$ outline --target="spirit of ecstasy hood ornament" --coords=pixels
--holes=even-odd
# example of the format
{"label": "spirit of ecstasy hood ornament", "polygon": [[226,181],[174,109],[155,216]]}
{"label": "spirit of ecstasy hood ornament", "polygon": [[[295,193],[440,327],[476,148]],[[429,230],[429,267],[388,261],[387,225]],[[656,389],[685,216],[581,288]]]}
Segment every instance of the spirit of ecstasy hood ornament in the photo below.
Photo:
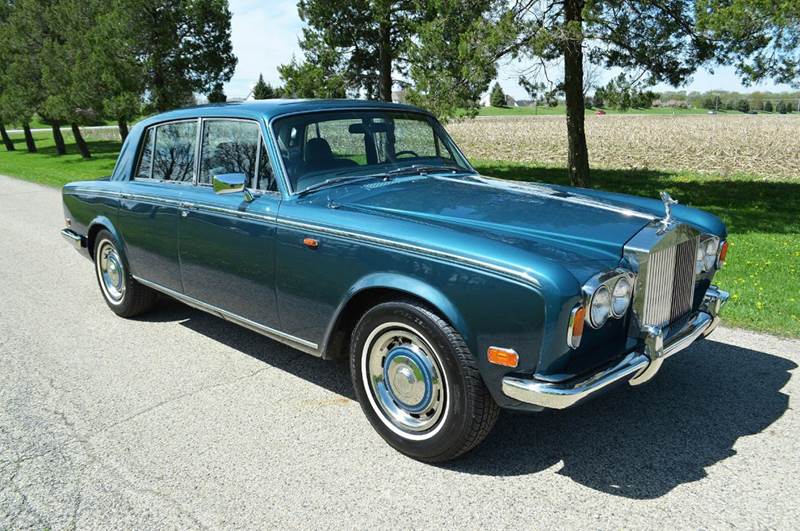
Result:
{"label": "spirit of ecstasy hood ornament", "polygon": [[664,205],[665,211],[665,216],[660,222],[665,226],[669,226],[672,221],[672,205],[678,203],[678,201],[672,198],[667,191],[660,192],[660,197]]}

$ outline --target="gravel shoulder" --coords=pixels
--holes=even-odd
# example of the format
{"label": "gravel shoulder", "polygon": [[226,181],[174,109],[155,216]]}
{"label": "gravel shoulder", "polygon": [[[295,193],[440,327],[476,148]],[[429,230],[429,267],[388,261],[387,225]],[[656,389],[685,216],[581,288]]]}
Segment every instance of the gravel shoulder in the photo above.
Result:
{"label": "gravel shoulder", "polygon": [[478,450],[447,466],[423,465],[394,452],[373,432],[353,398],[346,363],[323,362],[173,301],[143,320],[115,318],[102,301],[89,263],[66,245],[58,234],[63,224],[59,191],[0,176],[0,425],[0,529],[37,528],[366,528],[374,526],[412,528],[730,528],[795,528],[800,517],[800,417],[798,413],[800,341],[725,328],[668,361],[659,376],[646,387],[621,389],[574,410],[530,415],[503,412],[492,435]]}

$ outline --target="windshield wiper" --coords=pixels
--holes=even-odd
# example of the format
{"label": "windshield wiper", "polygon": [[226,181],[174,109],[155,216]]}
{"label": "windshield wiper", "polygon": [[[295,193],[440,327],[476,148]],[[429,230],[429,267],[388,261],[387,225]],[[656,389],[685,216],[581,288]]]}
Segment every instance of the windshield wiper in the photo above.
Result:
{"label": "windshield wiper", "polygon": [[464,172],[468,170],[457,166],[447,165],[411,165],[411,166],[400,168],[387,172],[386,175],[390,176],[394,176],[412,174],[425,174],[439,172]]}
{"label": "windshield wiper", "polygon": [[296,196],[303,196],[309,193],[325,188],[339,184],[350,183],[354,183],[375,178],[374,174],[366,176],[358,177],[347,176],[333,177],[309,186],[300,191],[296,192]]}

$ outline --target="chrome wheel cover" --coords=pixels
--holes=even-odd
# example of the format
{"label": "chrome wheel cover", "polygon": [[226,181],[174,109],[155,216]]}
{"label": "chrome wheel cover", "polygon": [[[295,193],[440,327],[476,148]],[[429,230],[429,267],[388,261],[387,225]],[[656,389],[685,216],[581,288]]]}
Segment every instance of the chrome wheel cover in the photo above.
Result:
{"label": "chrome wheel cover", "polygon": [[405,438],[419,440],[431,437],[439,431],[447,414],[448,407],[447,394],[447,383],[438,354],[429,341],[415,329],[402,323],[383,323],[369,335],[362,351],[362,374],[365,390],[373,408],[386,426]]}
{"label": "chrome wheel cover", "polygon": [[115,304],[119,304],[125,296],[125,271],[121,257],[112,242],[105,240],[99,245],[96,258],[97,264],[97,272],[103,292],[109,302]]}

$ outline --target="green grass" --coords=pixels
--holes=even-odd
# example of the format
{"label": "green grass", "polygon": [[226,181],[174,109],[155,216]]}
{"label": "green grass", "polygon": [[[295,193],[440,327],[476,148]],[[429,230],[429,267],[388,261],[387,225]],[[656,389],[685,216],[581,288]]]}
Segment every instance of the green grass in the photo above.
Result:
{"label": "green grass", "polygon": [[121,143],[114,140],[96,139],[90,131],[84,134],[93,157],[87,160],[82,159],[74,143],[74,139],[71,133],[63,133],[67,147],[67,155],[57,156],[51,134],[42,132],[33,134],[38,149],[38,153],[28,153],[22,134],[11,135],[17,150],[8,153],[0,143],[0,174],[13,176],[29,181],[56,187],[60,187],[71,181],[94,179],[110,175],[114,167]]}
{"label": "green grass", "polygon": [[[752,176],[719,177],[687,172],[594,169],[592,173],[594,187],[611,191],[656,197],[661,190],[667,190],[682,203],[707,210],[721,217],[729,228],[731,245],[726,266],[717,276],[718,285],[732,293],[732,298],[725,310],[725,322],[731,325],[789,336],[800,337],[800,182],[765,180]],[[84,160],[78,155],[71,135],[65,135],[69,154],[58,158],[55,154],[52,140],[48,134],[35,134],[40,151],[36,154],[27,154],[22,137],[15,137],[17,152],[7,152],[0,146],[0,173],[56,187],[75,180],[87,180],[110,175],[121,143],[96,138],[87,133],[87,140],[94,156],[91,160]],[[478,160],[473,162],[478,170],[487,175],[514,180],[567,184],[567,176],[563,168],[497,161]]]}
{"label": "green grass", "polygon": [[[541,115],[564,115],[566,112],[564,105],[559,105],[555,107],[539,106],[538,108],[533,106],[500,108],[496,107],[482,107],[479,111],[479,116],[518,116]],[[626,111],[622,111],[614,109],[603,109],[607,114],[634,115],[642,114],[651,115],[698,115],[707,114],[708,110],[695,108],[691,109],[668,108],[655,107],[647,109],[631,109]],[[738,111],[732,111],[720,110],[719,114],[743,114]],[[586,114],[591,115],[596,113],[598,109],[587,109]]]}
{"label": "green grass", "polygon": [[[655,197],[664,189],[682,203],[709,211],[720,217],[728,226],[730,246],[727,263],[714,282],[731,292],[732,298],[724,312],[725,322],[730,325],[789,336],[800,337],[800,181],[767,181],[751,176],[719,177],[686,172],[593,169],[593,187],[609,191]],[[513,180],[569,184],[565,169],[497,161],[473,161],[476,168],[483,174]]]}

